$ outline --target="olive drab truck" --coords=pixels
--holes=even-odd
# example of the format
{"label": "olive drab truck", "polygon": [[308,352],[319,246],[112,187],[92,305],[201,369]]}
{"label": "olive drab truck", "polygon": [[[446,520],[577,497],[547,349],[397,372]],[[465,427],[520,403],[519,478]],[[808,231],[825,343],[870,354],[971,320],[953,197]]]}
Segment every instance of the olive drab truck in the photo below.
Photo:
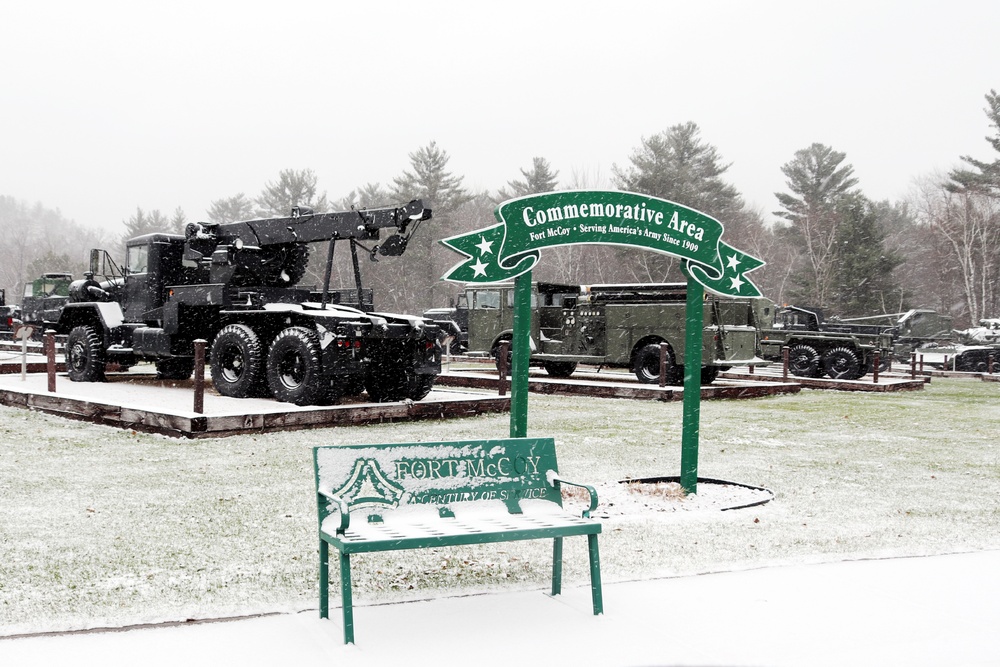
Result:
{"label": "olive drab truck", "polygon": [[[541,366],[553,377],[569,377],[580,363],[601,366],[630,368],[641,383],[659,382],[661,344],[666,343],[666,379],[669,384],[678,385],[684,381],[686,289],[685,283],[649,284],[566,285],[550,283],[537,283],[532,286],[532,314],[530,363]],[[721,298],[709,294],[704,301],[704,324],[701,379],[706,384],[714,381],[720,371],[735,365],[767,364],[761,357],[754,310],[750,299]],[[469,351],[488,351],[494,358],[498,357],[501,344],[512,339],[514,294],[512,282],[466,287],[469,314]]]}
{"label": "olive drab truck", "polygon": [[822,309],[791,306],[778,307],[768,298],[755,299],[761,330],[760,342],[763,356],[771,361],[783,361],[784,348],[788,347],[788,369],[795,376],[816,378],[826,375],[832,379],[857,380],[873,370],[876,352],[879,356],[880,371],[887,368],[892,359],[894,340],[893,327],[878,325],[864,325],[824,320]]}
{"label": "olive drab truck", "polygon": [[[204,338],[210,345],[209,363],[213,383],[221,395],[233,397],[270,397],[302,405],[330,403],[366,390],[371,401],[419,400],[426,396],[439,373],[441,356],[436,327],[419,317],[374,311],[371,291],[362,287],[357,248],[374,258],[402,254],[413,231],[432,214],[417,200],[399,207],[322,213],[294,206],[289,217],[222,223],[190,223],[183,234],[147,234],[126,241],[126,261],[121,267],[103,250],[91,250],[91,268],[85,278],[74,282],[57,323],[57,331],[68,335],[66,350],[68,375],[73,381],[102,381],[107,363],[127,367],[141,361],[154,361],[160,377],[189,378],[193,370],[194,341]],[[356,288],[330,290],[330,279],[335,246],[349,241]],[[323,289],[299,286],[306,272],[311,243],[329,242]],[[380,241],[382,229],[392,230],[392,234]],[[361,245],[361,241],[376,242],[370,249]]]}
{"label": "olive drab truck", "polygon": [[26,323],[37,325],[39,332],[49,324],[57,321],[62,309],[69,300],[69,288],[73,280],[72,273],[48,272],[25,284],[21,304],[22,319]]}

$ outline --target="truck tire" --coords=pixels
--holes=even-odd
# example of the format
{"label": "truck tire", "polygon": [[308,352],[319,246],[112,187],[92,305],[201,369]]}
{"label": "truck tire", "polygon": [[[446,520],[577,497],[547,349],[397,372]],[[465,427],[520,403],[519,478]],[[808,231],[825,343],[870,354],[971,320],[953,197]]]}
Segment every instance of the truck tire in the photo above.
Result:
{"label": "truck tire", "polygon": [[711,366],[701,368],[701,384],[704,385],[710,384],[716,380],[720,371],[720,367]]}
{"label": "truck tire", "polygon": [[405,399],[416,401],[422,400],[431,391],[436,377],[432,375],[418,375],[414,371],[382,367],[370,369],[365,385],[370,400],[377,403],[398,401]]}
{"label": "truck tire", "polygon": [[542,361],[542,365],[548,375],[558,378],[567,378],[571,376],[578,366],[577,362]]}
{"label": "truck tire", "polygon": [[193,358],[181,357],[176,358],[162,359],[155,362],[157,373],[157,378],[167,380],[186,380],[190,378],[194,369],[194,362]]}
{"label": "truck tire", "polygon": [[302,405],[315,404],[326,392],[320,353],[320,346],[318,336],[313,330],[298,326],[283,329],[275,338],[270,347],[267,358],[267,381],[275,400]]}
{"label": "truck tire", "polygon": [[[660,376],[660,344],[651,343],[646,345],[637,351],[634,358],[633,370],[638,380],[643,383],[652,384],[658,383]],[[666,383],[670,385],[681,385],[683,381],[683,366],[676,365],[673,350],[668,345],[666,361]]]}
{"label": "truck tire", "polygon": [[846,347],[837,347],[829,350],[823,355],[823,367],[826,374],[833,379],[854,380],[860,378],[865,372],[855,351]]}
{"label": "truck tire", "polygon": [[814,348],[808,345],[802,344],[792,346],[789,352],[789,358],[788,363],[789,371],[794,375],[801,377],[818,377],[820,370],[820,356]]}
{"label": "truck tire", "polygon": [[240,324],[231,324],[222,328],[216,336],[210,352],[210,363],[213,384],[222,396],[245,398],[256,395],[264,377],[263,373],[264,363],[263,349],[258,336],[250,327]]}
{"label": "truck tire", "polygon": [[102,339],[94,326],[82,325],[73,328],[69,333],[66,346],[66,366],[70,379],[75,382],[103,382],[105,378],[105,358]]}

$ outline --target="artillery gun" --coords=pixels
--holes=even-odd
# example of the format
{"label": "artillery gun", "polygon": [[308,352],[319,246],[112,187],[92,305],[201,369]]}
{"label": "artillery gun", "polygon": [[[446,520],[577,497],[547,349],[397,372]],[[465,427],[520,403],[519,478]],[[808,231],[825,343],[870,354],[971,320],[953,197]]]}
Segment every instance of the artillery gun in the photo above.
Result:
{"label": "artillery gun", "polygon": [[[92,249],[90,273],[70,286],[70,294],[55,326],[58,332],[67,334],[67,370],[72,381],[102,381],[109,362],[126,368],[140,361],[153,361],[161,378],[188,379],[193,370],[194,341],[209,341],[212,382],[221,395],[240,398],[269,396],[301,405],[330,403],[366,390],[371,401],[419,400],[427,395],[441,369],[436,327],[419,317],[374,311],[372,291],[362,288],[358,249],[372,256],[401,256],[414,230],[432,215],[418,199],[399,207],[320,213],[294,206],[290,216],[228,223],[190,223],[183,234],[150,233],[127,241],[125,265],[118,265],[105,250]],[[355,282],[354,289],[329,289],[336,242],[350,243]],[[329,243],[322,290],[298,286],[307,269],[310,243]],[[381,229],[394,232],[379,244]],[[361,241],[376,241],[369,249]]]}

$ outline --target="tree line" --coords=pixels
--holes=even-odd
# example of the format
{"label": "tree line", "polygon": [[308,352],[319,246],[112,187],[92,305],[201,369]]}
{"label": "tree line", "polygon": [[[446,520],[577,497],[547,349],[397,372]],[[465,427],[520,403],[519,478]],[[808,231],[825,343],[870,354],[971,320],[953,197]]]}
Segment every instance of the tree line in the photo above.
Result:
{"label": "tree line", "polygon": [[[311,169],[284,169],[254,197],[242,192],[213,201],[201,220],[219,222],[288,215],[292,206],[308,206],[318,212],[390,205],[420,197],[434,214],[415,234],[403,257],[362,258],[361,267],[366,286],[374,288],[378,309],[414,313],[449,302],[460,289],[439,279],[459,258],[436,241],[492,224],[494,207],[508,198],[563,189],[622,189],[671,200],[711,215],[724,223],[726,242],[768,262],[752,276],[766,296],[777,302],[819,307],[832,314],[851,317],[903,312],[911,308],[930,308],[953,316],[957,327],[968,326],[985,317],[1000,316],[1000,290],[996,285],[1000,263],[1000,156],[991,161],[961,155],[961,168],[923,177],[905,201],[875,201],[867,197],[845,154],[818,142],[796,151],[781,168],[787,190],[775,193],[777,223],[768,224],[762,211],[749,207],[737,187],[725,177],[730,166],[718,148],[702,138],[698,124],[688,121],[641,140],[623,165],[614,165],[609,178],[579,171],[562,178],[546,158],[537,157],[499,190],[474,192],[463,186],[464,177],[448,171],[449,154],[433,141],[409,154],[409,166],[387,184],[362,184],[339,198],[329,198]],[[81,276],[86,260],[78,248],[107,247],[148,232],[183,232],[188,216],[179,208],[170,214],[139,208],[125,221],[119,238],[80,227],[56,211],[1,196],[0,209],[0,284],[16,288],[44,271],[67,271]],[[661,254],[606,246],[570,246],[548,250],[533,274],[536,280],[573,283],[666,282],[683,280],[677,260]],[[1000,93],[989,91],[985,112],[995,135],[986,138],[993,151],[1000,154]],[[353,265],[347,252],[335,256],[334,286],[353,287]],[[321,283],[327,254],[315,248],[305,282]]]}

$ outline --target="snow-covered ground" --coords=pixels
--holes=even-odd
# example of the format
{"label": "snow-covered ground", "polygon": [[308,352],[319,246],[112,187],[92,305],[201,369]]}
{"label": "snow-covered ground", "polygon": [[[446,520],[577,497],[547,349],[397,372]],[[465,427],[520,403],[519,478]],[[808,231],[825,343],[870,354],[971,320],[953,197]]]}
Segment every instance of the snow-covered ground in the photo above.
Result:
{"label": "snow-covered ground", "polygon": [[0,664],[14,666],[53,665],[71,661],[74,665],[110,667],[329,665],[359,664],[367,667],[413,665],[652,665],[885,666],[1000,665],[1000,551],[931,557],[789,566],[673,578],[614,583],[605,587],[605,616],[590,615],[588,590],[574,589],[555,599],[534,591],[439,597],[410,603],[355,607],[357,645],[343,646],[339,616],[321,621],[314,610],[227,622],[0,640]]}
{"label": "snow-covered ground", "polygon": [[[315,506],[309,448],[320,444],[423,441],[505,436],[507,415],[242,436],[192,442],[110,428],[0,407],[0,636],[281,612],[255,620],[164,629],[0,641],[0,665],[49,664],[51,655],[84,657],[107,653],[147,664],[225,664],[244,652],[247,664],[277,664],[267,656],[319,657],[387,664],[421,655],[486,664],[563,657],[600,664],[988,664],[1000,651],[980,625],[996,626],[1000,538],[1000,458],[996,444],[1000,415],[1000,385],[976,381],[936,379],[921,392],[858,395],[819,391],[743,401],[706,401],[702,405],[699,475],[772,489],[776,499],[760,507],[722,512],[709,501],[717,489],[703,483],[696,498],[651,500],[624,495],[619,480],[678,474],[681,405],[549,396],[530,397],[529,433],[555,437],[563,476],[599,486],[604,527],[601,544],[607,615],[594,619],[587,604],[585,550],[567,542],[564,604],[542,596],[548,575],[550,545],[529,543],[426,550],[356,560],[357,647],[341,647],[339,619],[316,621]],[[982,552],[929,558],[834,564],[839,560]]]}

